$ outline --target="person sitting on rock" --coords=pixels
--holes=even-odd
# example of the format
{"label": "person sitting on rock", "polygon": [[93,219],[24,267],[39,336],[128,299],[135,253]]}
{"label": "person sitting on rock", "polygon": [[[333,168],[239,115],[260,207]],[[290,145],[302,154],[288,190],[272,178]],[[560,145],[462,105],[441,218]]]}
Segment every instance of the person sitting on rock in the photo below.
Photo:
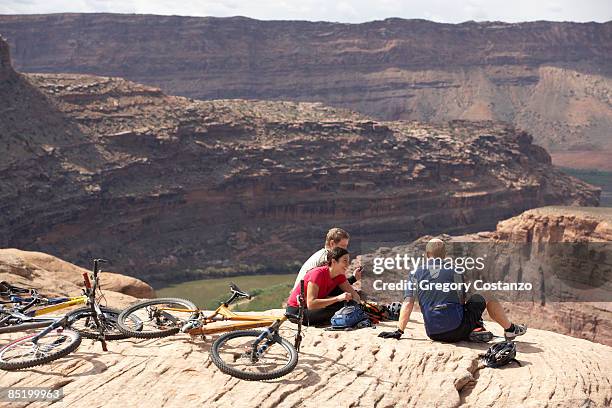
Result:
{"label": "person sitting on rock", "polygon": [[[349,264],[349,252],[344,248],[337,246],[329,252],[327,265],[314,268],[307,272],[304,277],[304,297],[307,308],[304,313],[303,324],[310,325],[316,325],[329,324],[334,313],[344,306],[344,302],[352,300],[360,303],[360,296],[348,282],[345,274]],[[287,301],[287,313],[297,316],[299,303],[298,298],[301,291],[301,284],[292,291]],[[338,295],[329,295],[336,290],[343,292]]]}
{"label": "person sitting on rock", "polygon": [[[315,268],[327,265],[330,251],[337,247],[348,249],[350,236],[346,231],[340,228],[334,227],[329,230],[326,236],[324,247],[313,254],[308,259],[302,266],[297,276],[292,291],[299,287],[300,282],[305,276],[307,272]],[[361,268],[357,268],[353,276],[349,277],[348,281],[351,285],[361,279]],[[340,294],[343,292],[338,292],[334,294]]]}
{"label": "person sitting on rock", "polygon": [[[486,307],[491,318],[503,327],[506,339],[510,340],[525,333],[527,329],[525,325],[513,323],[508,319],[501,304],[496,300],[487,300],[479,294],[474,294],[463,304],[459,298],[457,291],[427,290],[418,290],[420,281],[426,280],[430,283],[453,283],[457,274],[451,269],[439,269],[431,268],[418,268],[409,278],[412,283],[412,290],[406,290],[400,313],[397,330],[393,332],[381,332],[378,337],[399,339],[403,334],[413,309],[416,291],[423,316],[426,332],[429,338],[436,341],[453,342],[468,340],[472,331],[482,329],[482,315]],[[426,258],[445,258],[446,250],[444,242],[439,239],[431,239],[426,246]]]}

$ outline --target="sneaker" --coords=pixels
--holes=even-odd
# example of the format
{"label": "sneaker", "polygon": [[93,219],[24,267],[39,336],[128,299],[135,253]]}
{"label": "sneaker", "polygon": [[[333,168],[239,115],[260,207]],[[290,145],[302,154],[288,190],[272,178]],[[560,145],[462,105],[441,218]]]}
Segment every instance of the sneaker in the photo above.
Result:
{"label": "sneaker", "polygon": [[518,336],[525,334],[527,330],[527,326],[522,324],[516,324],[515,322],[514,326],[514,330],[512,331],[504,331],[505,339],[507,340],[511,340]]}
{"label": "sneaker", "polygon": [[469,340],[473,342],[481,342],[485,343],[490,341],[494,338],[493,333],[487,330],[482,327],[479,327],[475,329],[469,334]]}

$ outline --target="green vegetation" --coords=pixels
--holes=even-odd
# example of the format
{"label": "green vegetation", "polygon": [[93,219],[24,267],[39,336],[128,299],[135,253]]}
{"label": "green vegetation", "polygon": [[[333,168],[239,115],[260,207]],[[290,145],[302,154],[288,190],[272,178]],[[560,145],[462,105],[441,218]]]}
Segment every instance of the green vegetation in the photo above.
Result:
{"label": "green vegetation", "polygon": [[200,278],[204,279],[253,275],[270,275],[293,270],[299,270],[302,263],[295,261],[273,265],[251,264],[233,264],[230,266],[210,266],[202,268],[190,269],[174,272],[172,277],[181,279],[190,277],[194,279]]}
{"label": "green vegetation", "polygon": [[612,172],[593,170],[566,168],[561,168],[562,171],[572,176],[582,180],[588,183],[602,188],[600,203],[600,206],[605,207],[612,207]]}
{"label": "green vegetation", "polygon": [[291,281],[261,289],[254,289],[252,295],[255,297],[250,301],[236,305],[232,310],[241,311],[263,311],[276,308],[282,308],[282,304],[286,301],[293,286],[295,276],[291,274]]}
{"label": "green vegetation", "polygon": [[252,300],[236,306],[235,310],[247,311],[255,311],[281,308],[283,303],[287,298],[295,280],[296,274],[272,275],[247,275],[213,279],[206,279],[180,283],[156,290],[157,297],[176,297],[189,299],[203,309],[213,309],[230,297],[229,283],[233,282],[243,290],[254,296]]}

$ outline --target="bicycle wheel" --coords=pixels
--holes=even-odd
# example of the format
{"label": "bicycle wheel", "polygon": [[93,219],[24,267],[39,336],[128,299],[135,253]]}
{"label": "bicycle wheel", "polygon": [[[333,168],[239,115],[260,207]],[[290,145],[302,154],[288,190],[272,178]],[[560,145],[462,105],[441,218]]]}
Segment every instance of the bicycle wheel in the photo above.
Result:
{"label": "bicycle wheel", "polygon": [[123,333],[131,337],[140,338],[159,338],[169,336],[178,333],[181,327],[193,314],[197,307],[191,302],[187,300],[174,298],[161,298],[137,303],[129,307],[120,313],[117,323],[119,330]]}
{"label": "bicycle wheel", "polygon": [[72,352],[78,348],[81,342],[81,337],[78,332],[68,329],[56,329],[41,338],[34,344],[31,340],[38,334],[32,334],[12,342],[0,349],[0,369],[11,371],[14,370],[32,367],[50,362],[66,355]]}
{"label": "bicycle wheel", "polygon": [[274,379],[284,376],[293,370],[297,364],[298,356],[294,347],[288,341],[276,334],[272,340],[265,339],[257,347],[261,348],[265,343],[269,346],[256,360],[251,359],[251,353],[254,341],[261,335],[263,331],[251,330],[229,332],[219,337],[213,344],[210,352],[213,363],[223,372],[240,379],[253,381]]}
{"label": "bicycle wheel", "polygon": [[[99,333],[93,317],[93,313],[90,307],[84,307],[74,310],[68,314],[68,321],[71,322],[70,328],[79,332],[81,336],[90,339],[97,339]],[[121,310],[101,306],[102,315],[100,321],[103,327],[106,340],[118,340],[130,337],[129,335],[119,330],[117,323]],[[131,319],[133,324],[137,323],[135,319]]]}

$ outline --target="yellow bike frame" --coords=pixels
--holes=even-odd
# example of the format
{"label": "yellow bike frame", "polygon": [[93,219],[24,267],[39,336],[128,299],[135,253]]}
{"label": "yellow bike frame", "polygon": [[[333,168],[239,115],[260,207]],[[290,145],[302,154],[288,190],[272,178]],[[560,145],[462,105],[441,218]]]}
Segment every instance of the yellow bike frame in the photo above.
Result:
{"label": "yellow bike frame", "polygon": [[48,306],[35,310],[34,316],[39,316],[45,314],[51,313],[56,311],[71,307],[72,306],[82,304],[86,304],[88,299],[86,295],[75,297],[70,297],[67,301],[53,305]]}
{"label": "yellow bike frame", "polygon": [[[191,329],[188,333],[193,336],[200,335],[206,335],[224,332],[254,328],[269,326],[278,320],[282,323],[287,320],[287,316],[272,315],[236,313],[232,311],[223,303],[209,316],[201,316],[198,320],[202,323],[202,327]],[[201,311],[197,309],[192,310],[175,308],[160,308],[160,310],[173,311],[178,311],[186,313],[198,313]],[[225,321],[238,321],[244,323],[221,324],[210,327],[205,327],[206,325]]]}

